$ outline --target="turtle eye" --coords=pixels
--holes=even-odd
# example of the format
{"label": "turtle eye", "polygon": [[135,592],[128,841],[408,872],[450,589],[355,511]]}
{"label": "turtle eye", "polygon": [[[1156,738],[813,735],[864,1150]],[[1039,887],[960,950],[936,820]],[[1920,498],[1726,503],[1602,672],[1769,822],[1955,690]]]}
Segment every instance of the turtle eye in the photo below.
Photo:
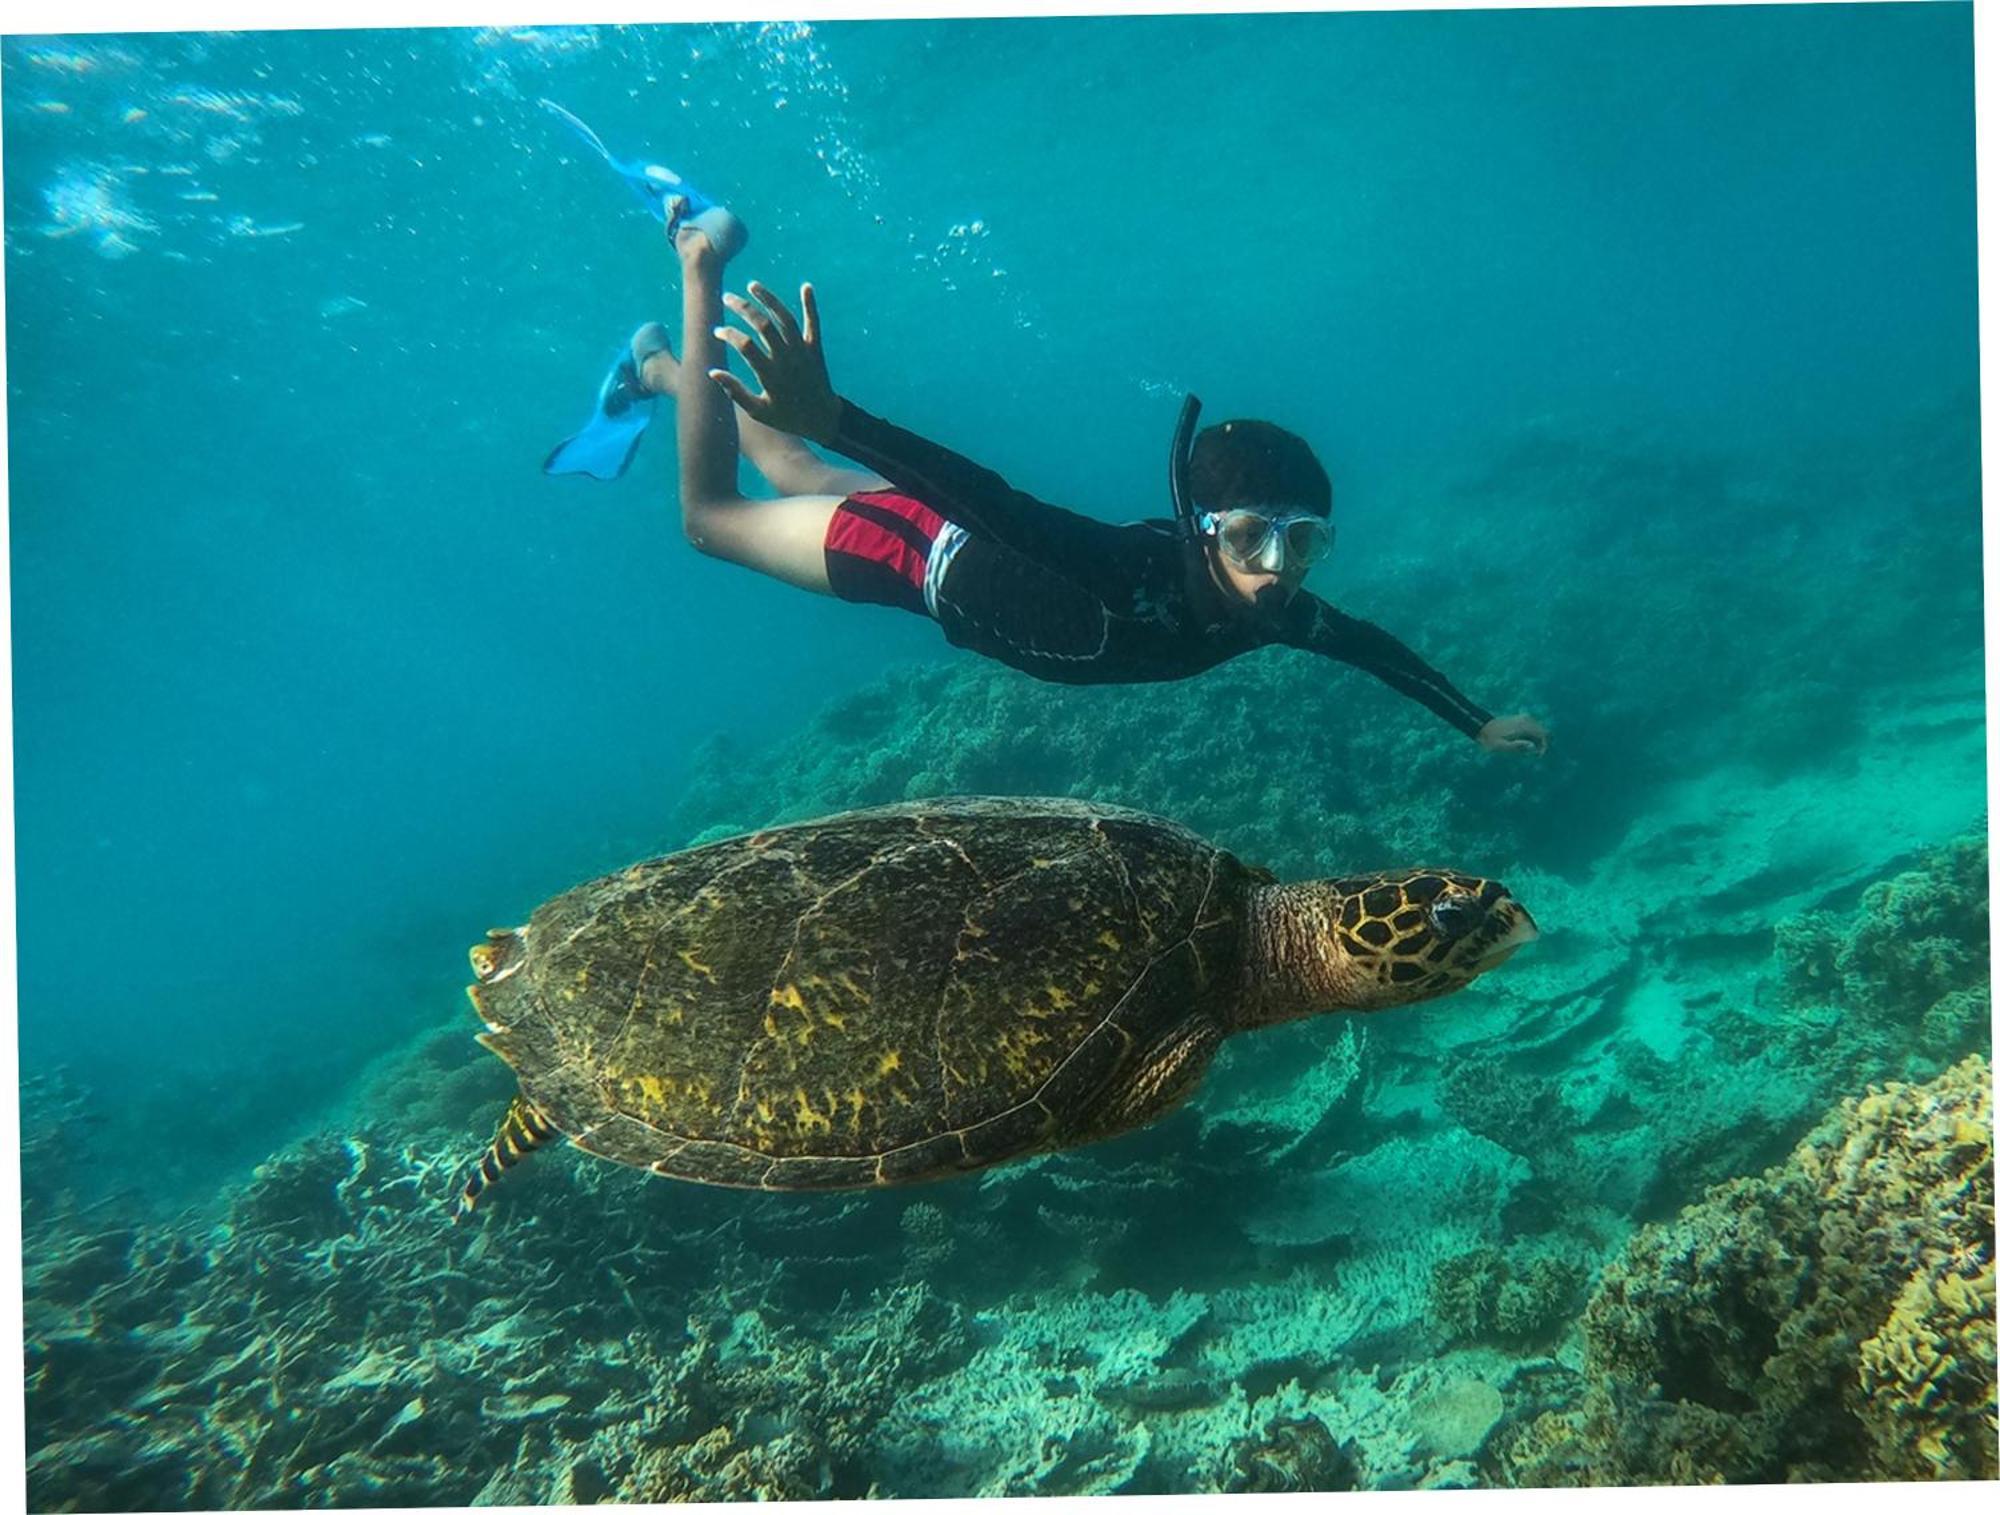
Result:
{"label": "turtle eye", "polygon": [[1484,913],[1477,904],[1461,896],[1447,896],[1436,901],[1429,907],[1428,916],[1432,929],[1445,941],[1454,942],[1471,933],[1484,917]]}

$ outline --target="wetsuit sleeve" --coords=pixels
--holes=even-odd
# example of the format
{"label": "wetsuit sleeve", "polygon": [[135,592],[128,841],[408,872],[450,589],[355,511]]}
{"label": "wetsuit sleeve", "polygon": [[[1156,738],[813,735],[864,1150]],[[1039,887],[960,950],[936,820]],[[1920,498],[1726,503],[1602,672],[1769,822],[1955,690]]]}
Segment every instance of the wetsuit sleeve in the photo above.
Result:
{"label": "wetsuit sleeve", "polygon": [[1290,643],[1363,669],[1408,697],[1419,702],[1472,738],[1493,718],[1396,637],[1372,623],[1345,614],[1313,596],[1302,594],[1298,599],[1309,604],[1298,631],[1284,639]]}
{"label": "wetsuit sleeve", "polygon": [[1017,489],[992,470],[866,412],[843,399],[838,430],[828,444],[831,449],[881,474],[885,479],[970,530],[1047,563],[1062,563],[1111,546],[1119,537],[1120,527],[1046,502]]}

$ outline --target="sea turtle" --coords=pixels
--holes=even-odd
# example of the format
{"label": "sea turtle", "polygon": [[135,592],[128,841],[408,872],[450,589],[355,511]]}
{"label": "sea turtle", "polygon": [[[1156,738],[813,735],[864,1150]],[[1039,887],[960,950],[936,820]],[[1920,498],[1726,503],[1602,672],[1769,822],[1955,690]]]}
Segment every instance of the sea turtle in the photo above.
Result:
{"label": "sea turtle", "polygon": [[643,862],[567,891],[473,949],[471,998],[488,1030],[478,1039],[514,1069],[521,1088],[459,1201],[462,1215],[511,1162],[559,1133],[584,1151],[674,1178],[764,1190],[848,1189],[932,1179],[1115,1135],[1156,1120],[1192,1093],[1225,1035],[1325,1011],[1382,1009],[1452,993],[1536,936],[1533,920],[1499,883],[1447,871],[1406,870],[1284,885],[1178,825],[1142,812],[1064,799],[957,798],[898,804],[758,831]]}

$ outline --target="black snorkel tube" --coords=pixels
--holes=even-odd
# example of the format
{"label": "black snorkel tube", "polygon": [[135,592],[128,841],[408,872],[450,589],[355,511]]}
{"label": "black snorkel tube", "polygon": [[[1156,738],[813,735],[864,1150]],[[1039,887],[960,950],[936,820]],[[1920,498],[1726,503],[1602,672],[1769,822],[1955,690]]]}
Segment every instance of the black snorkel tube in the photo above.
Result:
{"label": "black snorkel tube", "polygon": [[1188,478],[1193,438],[1202,408],[1200,398],[1190,393],[1185,397],[1174,433],[1170,457],[1170,488],[1178,535],[1183,542],[1199,548],[1201,538]]}
{"label": "black snorkel tube", "polygon": [[[1175,517],[1176,534],[1183,545],[1190,605],[1204,603],[1202,585],[1214,586],[1189,480],[1193,440],[1202,407],[1200,399],[1191,393],[1185,397],[1175,429],[1170,457],[1170,489]],[[1253,602],[1246,608],[1235,594],[1224,595],[1224,602],[1268,619],[1283,610],[1290,596],[1275,582],[1259,590]]]}
{"label": "black snorkel tube", "polygon": [[1202,407],[1198,397],[1191,393],[1184,399],[1172,440],[1169,464],[1170,490],[1175,520],[1175,533],[1183,547],[1189,606],[1197,606],[1206,602],[1201,586],[1212,583],[1206,552],[1188,477],[1194,436]]}

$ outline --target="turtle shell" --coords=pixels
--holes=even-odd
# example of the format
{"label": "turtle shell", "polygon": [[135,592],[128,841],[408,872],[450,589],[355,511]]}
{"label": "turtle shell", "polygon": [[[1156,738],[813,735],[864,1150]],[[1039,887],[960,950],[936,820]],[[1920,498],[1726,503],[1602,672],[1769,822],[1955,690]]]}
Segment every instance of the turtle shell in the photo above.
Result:
{"label": "turtle shell", "polygon": [[1064,800],[966,799],[895,805],[757,832],[638,864],[555,897],[475,954],[482,982],[470,991],[490,1031],[480,1039],[516,1070],[525,1099],[574,1144],[604,1157],[683,1179],[767,1189],[850,1188],[928,1179],[1087,1139],[1102,1104],[1194,1010],[1216,1008],[1239,984],[1243,905],[1253,872],[1188,830],[1143,813]]}

